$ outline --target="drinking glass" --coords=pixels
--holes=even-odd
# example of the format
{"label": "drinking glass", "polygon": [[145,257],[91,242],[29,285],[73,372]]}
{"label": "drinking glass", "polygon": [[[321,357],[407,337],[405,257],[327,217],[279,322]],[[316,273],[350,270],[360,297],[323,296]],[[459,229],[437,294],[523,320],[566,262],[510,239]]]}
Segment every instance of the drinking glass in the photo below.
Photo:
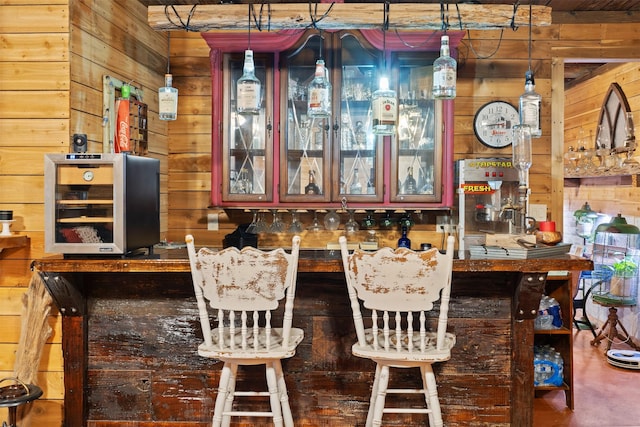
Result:
{"label": "drinking glass", "polygon": [[279,233],[284,232],[285,228],[285,225],[281,218],[280,213],[276,210],[278,209],[273,209],[275,210],[272,210],[273,215],[273,219],[272,223],[269,228],[269,232],[272,233]]}
{"label": "drinking glass", "polygon": [[251,234],[255,234],[257,233],[256,228],[257,230],[258,214],[258,210],[252,210],[253,216],[252,222],[249,225],[245,231],[247,233]]}
{"label": "drinking glass", "polygon": [[359,230],[359,225],[357,221],[355,221],[354,214],[354,210],[349,210],[351,211],[348,211],[349,218],[347,222],[345,224],[345,232],[346,234],[350,234],[355,232]]}
{"label": "drinking glass", "polygon": [[298,217],[298,213],[295,209],[291,211],[292,221],[288,230],[290,233],[294,233],[294,234],[302,232],[304,228],[301,222]]}
{"label": "drinking glass", "polygon": [[314,215],[311,223],[307,229],[310,231],[316,232],[322,230],[322,226],[318,218],[318,211],[314,209]]}
{"label": "drinking glass", "polygon": [[324,225],[326,230],[333,231],[337,230],[340,224],[340,217],[337,213],[335,209],[330,209],[324,218]]}

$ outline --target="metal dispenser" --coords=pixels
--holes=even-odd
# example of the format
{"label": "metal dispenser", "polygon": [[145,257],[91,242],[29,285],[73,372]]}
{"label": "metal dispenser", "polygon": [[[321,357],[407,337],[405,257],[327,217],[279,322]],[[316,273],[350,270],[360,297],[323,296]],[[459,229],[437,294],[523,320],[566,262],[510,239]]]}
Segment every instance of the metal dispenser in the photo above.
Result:
{"label": "metal dispenser", "polygon": [[456,162],[456,181],[459,215],[459,258],[463,259],[465,250],[471,245],[481,245],[485,243],[486,234],[515,234],[522,208],[519,204],[519,171],[513,167],[512,158],[484,158],[482,159],[464,159]]}

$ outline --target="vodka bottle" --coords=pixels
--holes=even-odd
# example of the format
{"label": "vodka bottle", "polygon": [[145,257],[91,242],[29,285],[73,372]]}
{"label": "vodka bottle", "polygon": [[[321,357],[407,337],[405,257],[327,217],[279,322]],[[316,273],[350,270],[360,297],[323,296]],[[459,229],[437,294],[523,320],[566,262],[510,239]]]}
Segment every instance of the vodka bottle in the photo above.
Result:
{"label": "vodka bottle", "polygon": [[359,172],[358,168],[355,168],[354,171],[353,180],[350,186],[350,194],[362,194],[363,190],[362,185],[359,178]]}
{"label": "vodka bottle", "polygon": [[402,226],[402,232],[401,236],[398,241],[397,246],[398,248],[402,248],[401,247],[410,249],[411,247],[411,240],[408,238],[407,233],[407,227]]}
{"label": "vodka bottle", "polygon": [[404,193],[407,194],[416,194],[417,192],[417,184],[415,179],[413,175],[413,167],[409,167],[408,169],[408,173],[404,183]]}
{"label": "vodka bottle", "polygon": [[367,185],[366,190],[367,194],[375,194],[375,169],[370,167],[370,171],[369,178],[367,181]]}
{"label": "vodka bottle", "polygon": [[537,138],[541,136],[540,117],[541,95],[534,91],[535,85],[533,73],[530,69],[525,74],[525,92],[520,96],[519,105],[520,125],[529,125],[532,138]]}
{"label": "vodka bottle", "polygon": [[440,57],[435,60],[433,66],[433,97],[437,99],[454,99],[456,95],[457,64],[455,59],[450,56],[449,38],[446,34],[441,37],[441,46]]}
{"label": "vodka bottle", "polygon": [[372,96],[372,101],[373,133],[381,135],[391,135],[395,134],[395,130],[397,119],[397,99],[396,92],[389,88],[389,81],[387,77],[380,78],[380,88],[374,92]]}
{"label": "vodka bottle", "polygon": [[308,183],[305,187],[304,192],[305,190],[305,194],[309,194],[316,195],[321,194],[320,188],[318,186],[315,181],[315,173],[313,170],[309,170],[309,174]]}
{"label": "vodka bottle", "polygon": [[245,55],[243,72],[242,76],[238,79],[236,87],[236,109],[239,114],[259,114],[261,103],[261,83],[255,75],[255,68],[252,50],[246,50]]}
{"label": "vodka bottle", "polygon": [[177,116],[178,93],[178,89],[172,87],[172,74],[165,74],[165,86],[160,88],[158,92],[159,102],[159,120],[176,120]]}
{"label": "vodka bottle", "polygon": [[308,89],[308,106],[307,113],[310,117],[321,118],[329,117],[331,114],[331,85],[326,76],[326,72],[324,60],[317,59],[314,78],[309,84]]}

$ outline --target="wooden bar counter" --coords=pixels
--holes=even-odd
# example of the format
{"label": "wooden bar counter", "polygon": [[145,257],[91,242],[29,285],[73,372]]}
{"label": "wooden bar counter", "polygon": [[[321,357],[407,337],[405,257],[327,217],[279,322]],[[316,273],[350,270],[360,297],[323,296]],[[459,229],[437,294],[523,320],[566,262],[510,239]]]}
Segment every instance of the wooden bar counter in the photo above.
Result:
{"label": "wooden bar counter", "polygon": [[[186,252],[180,249],[163,251],[153,258],[99,259],[44,258],[33,262],[33,269],[43,280],[62,315],[65,386],[64,426],[187,426],[202,427],[210,425],[221,363],[198,357],[196,350],[201,334]],[[533,426],[533,323],[548,271],[591,270],[591,261],[568,257],[563,258],[522,260],[455,260],[449,327],[458,337],[451,360],[435,366],[444,421],[448,427],[493,426]],[[370,388],[375,367],[370,361],[352,357],[350,349],[355,337],[339,252],[302,250],[293,325],[305,329],[305,338],[294,357],[283,362],[296,426],[363,426],[369,402]],[[423,415],[405,416],[388,415],[384,425],[403,426],[422,426],[428,424]],[[241,373],[237,384],[263,376],[246,369]],[[271,425],[254,419],[232,424],[246,426]],[[415,373],[403,371],[393,374],[406,376]]]}

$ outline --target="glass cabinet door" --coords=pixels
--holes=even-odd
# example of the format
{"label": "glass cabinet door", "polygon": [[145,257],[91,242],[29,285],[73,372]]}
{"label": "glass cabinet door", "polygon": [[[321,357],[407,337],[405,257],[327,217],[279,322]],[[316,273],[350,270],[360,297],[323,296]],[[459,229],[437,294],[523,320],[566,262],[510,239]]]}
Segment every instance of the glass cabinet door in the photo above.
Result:
{"label": "glass cabinet door", "polygon": [[431,92],[433,67],[431,65],[434,58],[430,58],[423,53],[419,56],[403,52],[396,54],[393,62],[396,79],[399,109],[396,136],[391,145],[391,186],[390,202],[438,202],[442,198],[441,168],[443,152],[442,141],[442,102],[433,100]]}
{"label": "glass cabinet door", "polygon": [[[285,125],[281,136],[280,188],[279,192],[281,201],[290,202],[318,202],[329,201],[331,197],[330,182],[330,145],[331,137],[330,118],[311,117],[307,112],[308,86],[314,77],[316,59],[320,59],[320,50],[328,71],[331,65],[324,53],[328,42],[318,34],[311,34],[303,40],[299,48],[283,55],[283,80],[281,100],[283,106],[281,122]],[[330,82],[332,76],[328,75]]]}
{"label": "glass cabinet door", "polygon": [[378,68],[381,52],[366,48],[357,37],[350,33],[341,33],[340,38],[340,47],[337,51],[339,55],[340,75],[336,104],[340,108],[334,113],[335,147],[334,175],[340,179],[333,182],[333,193],[350,201],[381,201],[383,197],[382,184],[384,178],[382,153],[383,137],[375,135],[372,130],[372,116],[371,101],[373,92],[377,89],[379,77]]}
{"label": "glass cabinet door", "polygon": [[222,193],[224,201],[270,202],[273,197],[273,181],[271,177],[273,172],[273,127],[272,98],[264,95],[272,93],[273,89],[272,81],[273,55],[255,55],[255,74],[261,83],[261,107],[258,114],[239,114],[236,110],[236,82],[243,75],[244,56],[242,52],[224,55],[224,92],[223,133],[223,156],[222,169],[223,177],[229,178],[222,180],[223,184]]}

